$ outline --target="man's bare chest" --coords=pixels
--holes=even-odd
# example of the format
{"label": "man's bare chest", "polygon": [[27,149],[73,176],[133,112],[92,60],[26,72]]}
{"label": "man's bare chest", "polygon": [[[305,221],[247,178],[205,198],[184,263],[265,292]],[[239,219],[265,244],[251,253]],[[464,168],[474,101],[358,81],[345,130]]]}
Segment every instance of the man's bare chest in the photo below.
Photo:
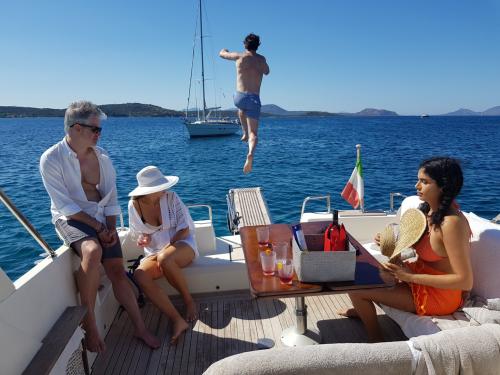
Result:
{"label": "man's bare chest", "polygon": [[95,154],[93,153],[83,158],[79,159],[81,174],[81,179],[84,189],[89,185],[95,188],[95,186],[99,184],[100,180],[100,173],[99,162]]}

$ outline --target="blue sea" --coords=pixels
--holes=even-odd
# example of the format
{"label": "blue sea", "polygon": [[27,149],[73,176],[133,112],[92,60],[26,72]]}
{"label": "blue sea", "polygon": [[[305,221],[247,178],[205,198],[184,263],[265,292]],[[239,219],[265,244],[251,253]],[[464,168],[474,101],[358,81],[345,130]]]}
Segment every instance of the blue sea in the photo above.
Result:
{"label": "blue sea", "polygon": [[[119,200],[126,219],[127,194],[136,184],[135,174],[145,165],[157,165],[164,173],[180,176],[180,183],[173,188],[187,204],[207,204],[212,205],[217,236],[229,234],[226,225],[226,194],[230,188],[262,186],[274,222],[289,223],[298,220],[303,199],[307,196],[331,194],[333,207],[341,209],[350,207],[339,196],[355,165],[356,144],[361,144],[365,183],[365,209],[389,209],[389,192],[413,194],[419,162],[425,158],[437,155],[455,156],[461,160],[465,176],[465,184],[458,202],[464,211],[472,211],[483,217],[492,218],[500,212],[500,117],[389,117],[385,118],[321,117],[315,118],[263,118],[260,126],[259,143],[252,173],[248,176],[242,173],[247,147],[237,136],[190,140],[179,118],[110,118],[104,124],[100,145],[106,149],[112,158],[116,169]],[[38,169],[40,154],[64,136],[62,118],[28,118],[24,119],[0,119],[0,186],[54,249],[61,245],[54,232],[49,211],[50,202],[42,183]],[[0,204],[0,267],[14,280],[31,268],[43,252],[4,206]],[[194,212],[194,218],[203,218],[204,212]]]}

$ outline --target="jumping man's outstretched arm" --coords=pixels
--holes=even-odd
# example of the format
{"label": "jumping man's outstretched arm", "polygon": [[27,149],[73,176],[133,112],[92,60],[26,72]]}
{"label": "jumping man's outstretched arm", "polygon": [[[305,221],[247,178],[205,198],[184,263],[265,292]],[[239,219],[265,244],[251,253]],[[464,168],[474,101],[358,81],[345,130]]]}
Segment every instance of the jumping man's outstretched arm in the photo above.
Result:
{"label": "jumping man's outstretched arm", "polygon": [[226,49],[222,49],[219,53],[219,56],[224,59],[231,60],[237,60],[240,56],[241,55],[237,52],[230,52]]}

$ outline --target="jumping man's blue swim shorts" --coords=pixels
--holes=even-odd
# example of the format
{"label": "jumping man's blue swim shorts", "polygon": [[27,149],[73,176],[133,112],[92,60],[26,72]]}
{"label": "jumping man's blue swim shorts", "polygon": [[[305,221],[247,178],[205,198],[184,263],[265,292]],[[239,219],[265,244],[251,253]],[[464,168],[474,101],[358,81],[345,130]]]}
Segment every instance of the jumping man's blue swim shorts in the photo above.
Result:
{"label": "jumping man's blue swim shorts", "polygon": [[246,116],[254,119],[258,120],[260,116],[261,106],[259,95],[253,93],[241,92],[237,91],[234,97],[234,103],[237,108],[243,111]]}

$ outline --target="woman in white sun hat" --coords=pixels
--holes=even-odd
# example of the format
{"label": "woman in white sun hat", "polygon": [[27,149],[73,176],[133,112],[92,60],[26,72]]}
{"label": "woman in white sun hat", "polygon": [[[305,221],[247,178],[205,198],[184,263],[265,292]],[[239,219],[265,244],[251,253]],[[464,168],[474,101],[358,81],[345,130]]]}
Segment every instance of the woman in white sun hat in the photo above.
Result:
{"label": "woman in white sun hat", "polygon": [[[188,289],[186,280],[181,269],[189,265],[198,255],[198,251],[194,235],[194,224],[187,208],[176,193],[168,190],[180,181],[177,176],[164,176],[156,166],[146,166],[137,175],[138,186],[129,193],[130,199],[128,207],[129,217],[129,226],[132,232],[138,235],[137,245],[144,248],[145,257],[135,272],[134,277],[150,300],[165,314],[173,321],[172,342],[176,341],[181,333],[189,327],[187,321],[194,321],[197,317],[196,305]],[[180,292],[186,306],[186,319],[181,316],[168,297],[154,281],[162,277],[166,278],[172,286]]]}

